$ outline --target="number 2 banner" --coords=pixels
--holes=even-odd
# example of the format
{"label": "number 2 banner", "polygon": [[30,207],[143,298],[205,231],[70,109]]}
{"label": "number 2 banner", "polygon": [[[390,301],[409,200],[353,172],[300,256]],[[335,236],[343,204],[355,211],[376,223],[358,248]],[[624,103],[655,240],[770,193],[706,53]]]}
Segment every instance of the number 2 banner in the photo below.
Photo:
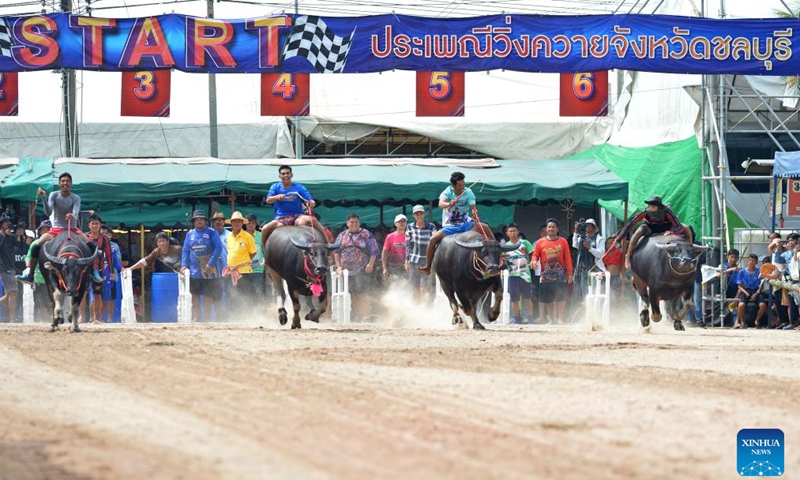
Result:
{"label": "number 2 banner", "polygon": [[593,72],[564,73],[560,74],[560,117],[590,116],[606,116],[608,112],[608,71],[603,71]]}
{"label": "number 2 banner", "polygon": [[0,72],[0,116],[18,116],[18,73],[14,72]]}
{"label": "number 2 banner", "polygon": [[261,77],[261,116],[308,116],[310,112],[310,74],[276,73],[263,73]]}
{"label": "number 2 banner", "polygon": [[465,113],[464,103],[465,93],[465,77],[464,72],[456,72],[434,71],[429,72],[417,71],[416,76],[416,117],[463,117]]}
{"label": "number 2 banner", "polygon": [[122,72],[121,116],[146,117],[170,117],[171,70],[146,70],[131,72]]}

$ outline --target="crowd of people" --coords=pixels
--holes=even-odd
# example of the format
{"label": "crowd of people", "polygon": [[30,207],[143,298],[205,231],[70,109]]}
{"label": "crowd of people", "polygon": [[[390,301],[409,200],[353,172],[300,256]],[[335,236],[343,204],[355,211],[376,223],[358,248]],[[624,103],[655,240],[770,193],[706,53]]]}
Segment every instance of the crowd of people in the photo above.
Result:
{"label": "crowd of people", "polygon": [[[431,302],[435,294],[431,270],[438,243],[448,235],[471,231],[519,247],[502,255],[508,269],[512,324],[565,324],[574,319],[593,279],[592,273],[607,272],[613,297],[632,299],[632,291],[626,286],[631,254],[640,238],[647,235],[677,234],[693,240],[693,231],[682,223],[658,195],[648,199],[642,212],[636,213],[617,235],[606,239],[594,219],[581,219],[573,224],[571,241],[561,235],[561,224],[553,217],[541,225],[537,237],[528,239],[515,222],[504,226],[500,234],[479,220],[475,193],[465,183],[465,174],[455,171],[437,201],[443,212],[440,226],[430,221],[425,205],[415,205],[411,210],[412,222],[402,213],[395,215],[391,231],[366,229],[356,213],[350,214],[343,229],[335,235],[321,224],[312,195],[302,184],[294,182],[292,168],[285,164],[278,169],[279,181],[272,185],[264,200],[275,208],[274,218],[261,223],[255,215],[234,211],[229,218],[219,210],[208,217],[203,209],[192,212],[191,228],[181,241],[162,231],[155,235],[156,248],[128,267],[123,267],[119,245],[112,240],[113,233],[98,214],[89,216],[86,236],[76,228],[81,199],[71,191],[72,177],[66,172],[59,177],[59,190],[47,195],[40,187],[37,194],[45,198],[43,205],[48,218],[34,231],[12,227],[9,217],[0,217],[0,280],[4,286],[0,302],[8,313],[4,321],[21,321],[21,295],[18,281],[42,287],[45,280],[36,266],[43,245],[62,231],[71,230],[100,251],[91,270],[91,286],[86,294],[87,322],[113,321],[119,276],[124,271],[180,272],[190,276],[193,321],[210,321],[225,316],[232,318],[254,305],[262,304],[271,288],[263,253],[272,232],[285,226],[305,226],[315,230],[328,243],[338,244],[329,261],[337,274],[348,270],[353,319],[366,320],[378,313],[375,299],[381,290],[398,286],[410,289],[418,302]],[[799,328],[800,320],[795,295],[788,289],[778,290],[774,310],[776,320],[769,324],[765,292],[770,288],[766,280],[782,278],[783,272],[800,282],[799,235],[793,233],[784,244],[776,233],[769,247],[771,256],[763,261],[777,267],[773,270],[758,269],[758,257],[751,254],[744,269],[738,266],[738,251],[730,250],[724,274],[735,328],[748,328],[747,316],[755,311],[754,327]],[[36,320],[43,321],[49,317],[49,303],[45,288],[35,288]],[[703,326],[710,314],[703,311],[696,291],[695,307],[689,314],[693,324]],[[700,270],[695,287],[700,290]]]}

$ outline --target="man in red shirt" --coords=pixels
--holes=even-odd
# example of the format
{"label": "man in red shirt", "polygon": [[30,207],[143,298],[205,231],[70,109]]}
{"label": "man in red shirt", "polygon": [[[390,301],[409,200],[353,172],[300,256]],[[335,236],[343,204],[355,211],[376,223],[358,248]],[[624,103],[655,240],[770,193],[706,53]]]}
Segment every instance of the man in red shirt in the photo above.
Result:
{"label": "man in red shirt", "polygon": [[558,236],[559,225],[556,219],[551,218],[546,221],[546,236],[538,240],[534,249],[532,265],[534,270],[541,261],[541,269],[539,295],[539,303],[544,306],[545,310],[555,323],[562,324],[566,323],[564,317],[566,301],[566,292],[567,286],[572,284],[572,273],[573,268],[569,245],[565,238]]}
{"label": "man in red shirt", "polygon": [[395,276],[404,277],[406,250],[406,241],[405,234],[407,226],[407,217],[402,214],[398,214],[395,218],[395,222],[396,230],[385,237],[381,258],[382,260],[382,274],[384,279],[389,279],[390,275]]}

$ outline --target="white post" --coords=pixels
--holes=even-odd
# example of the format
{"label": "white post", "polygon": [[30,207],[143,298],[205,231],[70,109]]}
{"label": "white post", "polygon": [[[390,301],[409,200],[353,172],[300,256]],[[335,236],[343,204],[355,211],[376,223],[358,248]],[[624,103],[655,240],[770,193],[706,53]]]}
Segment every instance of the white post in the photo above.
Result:
{"label": "white post", "polygon": [[120,322],[123,324],[132,324],[137,323],[134,304],[132,277],[132,270],[124,270],[121,275],[121,280],[122,294],[121,305]]}
{"label": "white post", "polygon": [[509,273],[507,269],[502,271],[502,284],[503,298],[501,303],[500,314],[497,320],[497,324],[504,325],[509,324],[510,318],[510,304],[511,306],[509,287]]}
{"label": "white post", "polygon": [[609,325],[610,321],[610,280],[607,272],[597,272],[588,274],[591,281],[585,303],[585,319],[587,324],[593,327],[604,327]]}
{"label": "white post", "polygon": [[341,275],[337,274],[335,267],[331,267],[330,271],[332,291],[331,298],[331,315],[334,323],[350,323],[351,319],[351,298],[349,292],[349,271],[345,269]]}
{"label": "white post", "polygon": [[188,271],[185,273],[178,273],[179,289],[179,293],[177,305],[178,323],[191,323],[192,319],[192,298],[190,290],[190,276]]}
{"label": "white post", "polygon": [[[34,296],[33,289],[31,285],[23,282],[23,324],[30,324],[34,323]],[[45,288],[45,285],[39,285],[39,288]]]}

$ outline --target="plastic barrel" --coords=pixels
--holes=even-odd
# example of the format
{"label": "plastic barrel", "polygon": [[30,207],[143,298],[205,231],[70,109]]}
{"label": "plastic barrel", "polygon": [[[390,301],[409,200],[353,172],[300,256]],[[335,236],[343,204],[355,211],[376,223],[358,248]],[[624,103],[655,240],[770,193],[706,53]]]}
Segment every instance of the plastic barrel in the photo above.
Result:
{"label": "plastic barrel", "polygon": [[177,304],[179,292],[178,281],[178,273],[153,273],[152,278],[151,313],[150,318],[152,322],[177,322]]}
{"label": "plastic barrel", "polygon": [[117,280],[115,283],[116,289],[115,312],[113,322],[120,323],[121,319],[121,311],[122,289],[122,285],[121,274],[117,274]]}

